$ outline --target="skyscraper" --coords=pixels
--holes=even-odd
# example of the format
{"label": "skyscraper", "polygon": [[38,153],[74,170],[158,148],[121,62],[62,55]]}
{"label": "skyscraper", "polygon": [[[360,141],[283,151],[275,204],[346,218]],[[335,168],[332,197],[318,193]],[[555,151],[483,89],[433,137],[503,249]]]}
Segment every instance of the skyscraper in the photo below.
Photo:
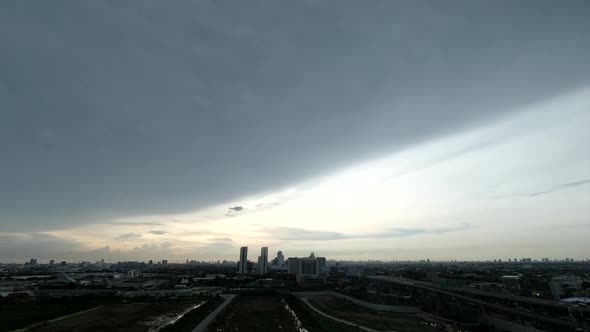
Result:
{"label": "skyscraper", "polygon": [[238,274],[247,274],[248,270],[247,259],[247,255],[248,247],[241,247],[240,252],[240,259],[238,267]]}
{"label": "skyscraper", "polygon": [[259,274],[263,274],[268,272],[268,247],[262,247],[261,250],[261,254],[258,259],[259,273]]}

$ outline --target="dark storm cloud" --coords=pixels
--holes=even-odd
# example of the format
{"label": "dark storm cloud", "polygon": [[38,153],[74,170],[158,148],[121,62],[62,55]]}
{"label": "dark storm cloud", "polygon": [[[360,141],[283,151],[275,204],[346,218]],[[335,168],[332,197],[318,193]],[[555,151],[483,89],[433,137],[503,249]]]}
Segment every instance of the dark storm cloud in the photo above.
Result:
{"label": "dark storm cloud", "polygon": [[246,210],[245,209],[245,208],[241,206],[237,206],[233,207],[230,207],[225,215],[231,217],[232,217],[239,213]]}
{"label": "dark storm cloud", "polygon": [[568,91],[588,82],[590,50],[590,1],[497,1],[483,2],[453,1],[373,1],[370,5],[353,1],[250,1],[246,3],[211,1],[162,3],[158,1],[131,2],[27,1],[7,0],[0,4],[0,231],[49,229],[131,215],[180,212],[236,199],[244,195],[267,192],[457,130],[478,125],[503,115],[502,111]]}

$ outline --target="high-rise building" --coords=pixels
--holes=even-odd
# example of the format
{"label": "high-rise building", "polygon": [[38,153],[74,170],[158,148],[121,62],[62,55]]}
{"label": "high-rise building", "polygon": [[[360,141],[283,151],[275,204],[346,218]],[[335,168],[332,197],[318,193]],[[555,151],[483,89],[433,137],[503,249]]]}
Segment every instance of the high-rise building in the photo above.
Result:
{"label": "high-rise building", "polygon": [[55,264],[55,260],[53,259],[51,259],[49,263],[50,266],[51,264],[51,266]]}
{"label": "high-rise building", "polygon": [[162,260],[161,264],[164,265],[168,264],[168,261],[166,260]]}
{"label": "high-rise building", "polygon": [[259,275],[260,274],[264,274],[268,272],[268,247],[262,247],[261,250],[261,254],[258,258]]}
{"label": "high-rise building", "polygon": [[326,258],[324,257],[317,257],[316,260],[316,274],[323,274],[327,272],[326,267]]}
{"label": "high-rise building", "polygon": [[326,266],[326,257],[316,257],[313,252],[309,257],[303,258],[291,257],[287,261],[288,272],[297,275],[319,275],[327,273]]}
{"label": "high-rise building", "polygon": [[286,260],[287,265],[287,269],[289,273],[294,274],[298,274],[299,272],[299,262],[300,258],[296,257],[291,257]]}
{"label": "high-rise building", "polygon": [[30,265],[36,265],[37,263],[37,259],[35,258],[31,258],[29,262]]}
{"label": "high-rise building", "polygon": [[300,269],[301,273],[299,274],[313,275],[317,274],[317,269],[316,262],[315,258],[309,257],[310,258],[305,258],[301,259],[301,265]]}
{"label": "high-rise building", "polygon": [[247,254],[248,248],[247,246],[245,247],[241,247],[240,250],[240,259],[238,267],[238,274],[246,274],[248,273]]}

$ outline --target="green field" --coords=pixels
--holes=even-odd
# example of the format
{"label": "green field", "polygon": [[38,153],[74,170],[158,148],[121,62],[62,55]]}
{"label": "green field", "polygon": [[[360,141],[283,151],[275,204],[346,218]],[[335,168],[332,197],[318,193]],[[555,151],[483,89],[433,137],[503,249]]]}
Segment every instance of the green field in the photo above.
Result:
{"label": "green field", "polygon": [[380,331],[392,330],[402,332],[427,332],[444,331],[443,327],[434,326],[415,315],[373,311],[331,296],[316,296],[308,298],[308,301],[319,310],[329,315]]}
{"label": "green field", "polygon": [[310,332],[357,332],[357,328],[336,322],[317,313],[295,296],[289,294],[284,297],[291,308],[296,313],[304,328]]}

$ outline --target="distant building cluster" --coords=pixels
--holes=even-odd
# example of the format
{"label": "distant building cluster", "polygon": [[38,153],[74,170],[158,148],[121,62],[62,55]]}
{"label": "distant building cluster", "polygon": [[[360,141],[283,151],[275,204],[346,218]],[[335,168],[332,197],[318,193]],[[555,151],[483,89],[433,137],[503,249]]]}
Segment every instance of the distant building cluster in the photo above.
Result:
{"label": "distant building cluster", "polygon": [[237,273],[243,275],[252,273],[262,275],[267,273],[271,270],[282,270],[297,276],[297,281],[303,284],[321,284],[325,283],[325,275],[327,274],[326,261],[326,257],[318,257],[312,252],[309,257],[291,257],[286,260],[282,251],[278,251],[276,256],[269,264],[268,255],[268,247],[262,247],[260,255],[258,257],[257,264],[253,264],[248,261],[248,247],[241,247],[237,269]]}

